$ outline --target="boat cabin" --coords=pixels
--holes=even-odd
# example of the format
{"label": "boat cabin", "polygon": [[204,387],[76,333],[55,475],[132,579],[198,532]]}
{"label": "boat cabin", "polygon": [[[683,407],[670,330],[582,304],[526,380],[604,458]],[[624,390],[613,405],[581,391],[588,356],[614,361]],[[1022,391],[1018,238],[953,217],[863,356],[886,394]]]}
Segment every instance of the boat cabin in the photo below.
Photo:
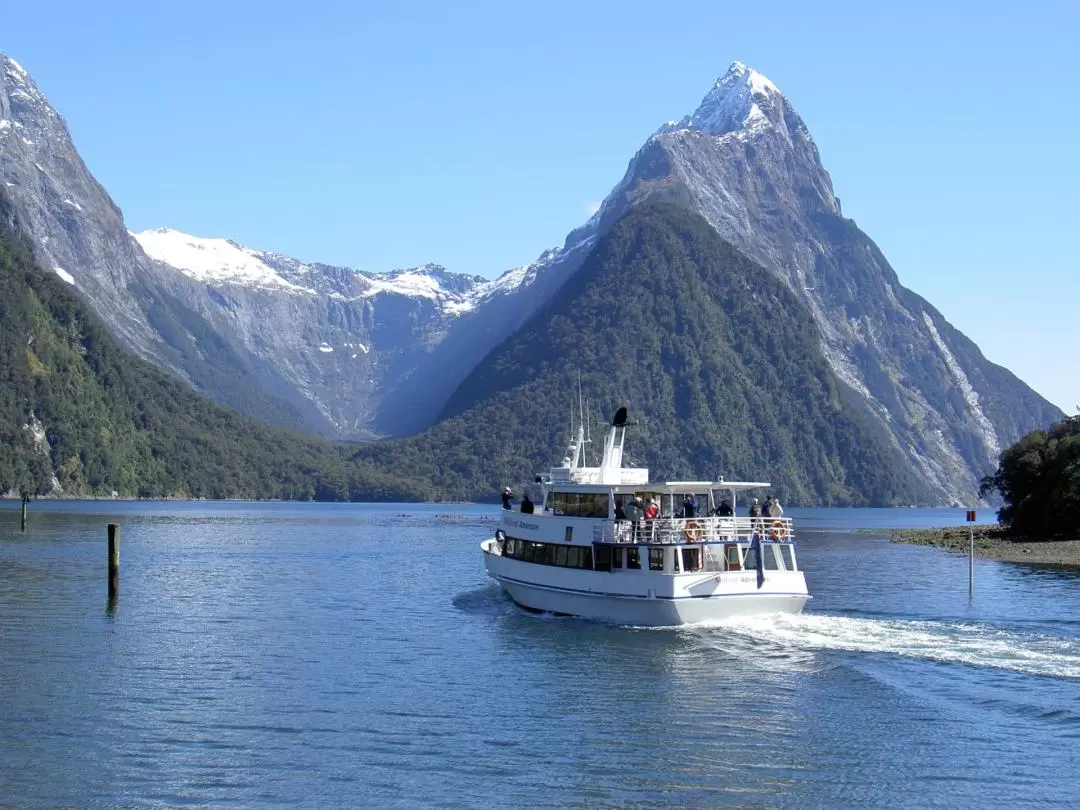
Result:
{"label": "boat cabin", "polygon": [[583,449],[586,439],[580,427],[562,464],[535,478],[542,490],[533,514],[505,513],[500,530],[503,556],[548,565],[616,572],[660,571],[672,574],[703,571],[797,570],[791,519],[747,516],[748,492],[769,488],[768,481],[679,481],[650,482],[647,468],[622,467],[622,450],[625,432],[625,409],[619,410],[608,433],[600,466],[585,466]]}

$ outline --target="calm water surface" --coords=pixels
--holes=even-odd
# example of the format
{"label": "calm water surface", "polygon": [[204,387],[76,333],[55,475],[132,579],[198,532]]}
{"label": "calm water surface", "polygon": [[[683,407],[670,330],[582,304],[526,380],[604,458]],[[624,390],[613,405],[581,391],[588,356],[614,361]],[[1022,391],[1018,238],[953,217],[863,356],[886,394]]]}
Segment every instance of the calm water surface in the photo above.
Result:
{"label": "calm water surface", "polygon": [[[417,807],[1013,806],[1080,804],[1080,573],[978,560],[975,599],[967,600],[967,559],[936,548],[896,545],[851,528],[958,523],[959,510],[791,510],[801,527],[800,558],[815,599],[803,617],[769,617],[681,629],[635,629],[520,613],[484,576],[477,543],[494,525],[492,507],[255,504],[33,503],[29,532],[18,534],[17,503],[0,506],[0,805],[16,807],[104,806]],[[123,524],[121,597],[114,611],[106,610],[105,524]]]}

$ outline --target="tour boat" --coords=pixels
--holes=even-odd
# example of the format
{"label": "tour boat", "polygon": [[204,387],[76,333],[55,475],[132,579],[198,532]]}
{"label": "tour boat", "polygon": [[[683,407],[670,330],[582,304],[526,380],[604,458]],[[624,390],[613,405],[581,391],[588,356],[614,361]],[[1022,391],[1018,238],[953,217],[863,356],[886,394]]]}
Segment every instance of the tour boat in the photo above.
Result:
{"label": "tour boat", "polygon": [[[788,518],[738,516],[739,494],[769,487],[768,483],[723,480],[650,482],[646,468],[623,467],[623,445],[628,424],[626,408],[619,408],[609,428],[599,467],[584,466],[585,428],[579,423],[563,464],[534,479],[540,493],[532,513],[504,509],[494,536],[481,542],[486,571],[518,605],[531,611],[570,615],[636,626],[671,626],[752,614],[800,612],[810,598],[803,573],[798,567],[792,521]],[[630,502],[656,503],[659,513],[653,518],[621,519],[626,511],[638,518]],[[683,510],[684,498],[695,495],[700,516],[686,517]],[[737,511],[728,516],[724,502]]]}

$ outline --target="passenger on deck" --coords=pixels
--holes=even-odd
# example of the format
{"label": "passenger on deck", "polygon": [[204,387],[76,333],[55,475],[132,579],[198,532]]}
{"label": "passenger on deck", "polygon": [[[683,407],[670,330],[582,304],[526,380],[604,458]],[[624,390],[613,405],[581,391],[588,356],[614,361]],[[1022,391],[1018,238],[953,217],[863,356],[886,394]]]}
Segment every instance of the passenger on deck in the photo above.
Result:
{"label": "passenger on deck", "polygon": [[691,519],[696,517],[698,506],[697,496],[691,493],[686,495],[685,496],[683,502],[683,517],[687,519]]}
{"label": "passenger on deck", "polygon": [[505,510],[512,510],[512,490],[508,487],[504,487],[502,494],[502,508]]}
{"label": "passenger on deck", "polygon": [[778,499],[774,499],[772,502],[770,512],[770,516],[774,518],[779,518],[783,516],[783,509]]}
{"label": "passenger on deck", "polygon": [[659,508],[655,501],[651,497],[647,499],[644,516],[646,520],[652,520],[659,517]]}
{"label": "passenger on deck", "polygon": [[766,497],[765,503],[761,506],[761,517],[767,518],[772,516],[771,510],[772,500],[772,495]]}
{"label": "passenger on deck", "polygon": [[627,520],[623,505],[621,498],[620,500],[616,500],[615,507],[615,520]]}
{"label": "passenger on deck", "polygon": [[716,516],[723,517],[729,517],[733,515],[733,509],[729,502],[725,498],[718,506],[715,511]]}
{"label": "passenger on deck", "polygon": [[534,505],[527,493],[523,495],[520,506],[520,512],[528,514],[534,514]]}
{"label": "passenger on deck", "polygon": [[763,529],[763,523],[761,519],[762,511],[757,498],[753,498],[749,510],[748,514],[751,519],[751,533],[755,536],[759,535]]}

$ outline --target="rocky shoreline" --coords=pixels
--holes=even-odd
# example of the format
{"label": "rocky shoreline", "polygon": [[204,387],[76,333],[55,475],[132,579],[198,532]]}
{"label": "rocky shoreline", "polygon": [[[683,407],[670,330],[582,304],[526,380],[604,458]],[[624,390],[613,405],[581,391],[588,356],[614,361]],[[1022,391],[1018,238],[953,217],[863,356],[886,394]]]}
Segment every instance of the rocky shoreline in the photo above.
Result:
{"label": "rocky shoreline", "polygon": [[[1075,567],[1080,568],[1080,539],[1028,540],[1011,535],[1000,525],[974,525],[976,556],[995,560]],[[967,553],[969,545],[969,528],[965,526],[933,529],[897,529],[886,532],[892,542],[935,546]]]}

